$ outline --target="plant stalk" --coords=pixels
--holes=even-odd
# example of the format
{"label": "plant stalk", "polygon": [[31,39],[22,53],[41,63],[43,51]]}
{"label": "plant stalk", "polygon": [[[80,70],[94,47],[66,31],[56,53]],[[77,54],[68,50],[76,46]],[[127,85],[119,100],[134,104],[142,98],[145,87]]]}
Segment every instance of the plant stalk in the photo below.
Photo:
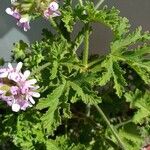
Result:
{"label": "plant stalk", "polygon": [[104,120],[111,130],[113,134],[118,142],[120,146],[123,150],[127,150],[126,149],[123,142],[122,141],[118,134],[116,129],[112,126],[110,122],[102,110],[99,106],[95,104],[96,105],[94,105],[101,116]]}
{"label": "plant stalk", "polygon": [[[85,30],[84,43],[83,58],[83,64],[85,68],[85,71],[88,67],[88,61],[89,47],[89,38],[90,34],[89,27],[89,23],[87,23],[86,25],[85,23],[85,28],[86,32]],[[88,104],[86,108],[86,114],[88,118],[90,115],[90,105]]]}
{"label": "plant stalk", "polygon": [[98,58],[93,61],[92,60],[89,64],[88,62],[88,68],[89,68],[94,65],[103,61],[105,57],[103,56],[100,58]]}
{"label": "plant stalk", "polygon": [[83,1],[81,0],[79,0],[80,5],[83,6]]}
{"label": "plant stalk", "polygon": [[84,44],[83,57],[83,64],[85,67],[86,69],[88,65],[88,61],[89,47],[89,34],[90,36],[89,28],[89,24],[85,24],[86,32],[85,30]]}
{"label": "plant stalk", "polygon": [[101,0],[96,4],[95,9],[98,9],[104,1],[105,0]]}

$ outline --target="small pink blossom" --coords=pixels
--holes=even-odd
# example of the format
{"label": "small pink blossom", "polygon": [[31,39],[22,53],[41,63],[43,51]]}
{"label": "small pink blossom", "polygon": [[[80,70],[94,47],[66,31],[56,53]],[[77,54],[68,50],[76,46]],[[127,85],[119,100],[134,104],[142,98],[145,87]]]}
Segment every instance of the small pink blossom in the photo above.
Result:
{"label": "small pink blossom", "polygon": [[48,19],[50,17],[56,17],[61,15],[60,11],[59,10],[58,11],[59,7],[58,3],[57,3],[54,1],[50,3],[48,7],[44,12],[44,17]]}
{"label": "small pink blossom", "polygon": [[[20,110],[26,110],[26,108],[31,107],[32,107],[33,104],[35,104],[33,97],[39,98],[40,96],[41,95],[37,92],[35,91],[40,87],[36,86],[35,85],[36,81],[37,83],[36,79],[28,79],[30,75],[30,71],[28,70],[27,70],[23,73],[21,72],[22,64],[20,61],[15,68],[9,63],[8,66],[8,68],[4,68],[0,69],[0,98],[4,101],[6,101],[8,105],[12,107],[12,111],[18,112]],[[3,90],[3,87],[7,85],[8,88],[9,86],[8,90]]]}
{"label": "small pink blossom", "polygon": [[22,27],[24,31],[26,31],[30,29],[29,18],[27,17],[21,17],[21,15],[16,9],[14,10],[10,9],[12,8],[7,8],[6,11],[6,13],[14,17],[17,21],[17,26],[21,27],[21,29]]}
{"label": "small pink blossom", "polygon": [[29,19],[27,18],[21,18],[17,23],[18,26],[22,28],[23,28],[24,31],[26,31],[30,29]]}

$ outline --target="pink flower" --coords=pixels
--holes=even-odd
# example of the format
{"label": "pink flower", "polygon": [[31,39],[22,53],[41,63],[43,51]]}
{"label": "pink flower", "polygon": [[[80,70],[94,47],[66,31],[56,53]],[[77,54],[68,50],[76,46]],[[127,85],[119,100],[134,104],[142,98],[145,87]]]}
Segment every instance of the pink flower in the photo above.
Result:
{"label": "pink flower", "polygon": [[10,9],[12,8],[8,8],[4,11],[6,11],[6,13],[12,16],[16,19],[19,20],[21,17],[20,13],[15,9],[15,10]]}
{"label": "pink flower", "polygon": [[44,17],[48,19],[50,17],[54,17],[62,15],[61,14],[59,10],[58,11],[59,6],[58,3],[57,3],[53,1],[53,2],[50,3],[48,7],[44,12]]}
{"label": "pink flower", "polygon": [[20,61],[15,68],[9,63],[8,66],[8,68],[4,68],[0,69],[0,98],[4,101],[6,101],[8,105],[12,107],[12,111],[17,112],[20,110],[26,110],[26,108],[31,107],[32,107],[33,104],[35,104],[33,97],[37,97],[36,98],[40,97],[40,94],[37,92],[35,91],[40,87],[36,86],[35,85],[36,81],[37,83],[36,79],[33,79],[27,80],[30,75],[30,71],[28,70],[27,70],[23,73],[21,72],[22,64]]}
{"label": "pink flower", "polygon": [[21,18],[17,23],[18,26],[22,28],[23,28],[24,31],[26,31],[30,29],[29,19],[27,18]]}
{"label": "pink flower", "polygon": [[14,10],[10,9],[12,8],[7,8],[6,11],[6,13],[14,17],[17,21],[17,25],[22,28],[23,28],[24,31],[26,31],[30,29],[29,18],[27,17],[21,17],[21,15],[16,9]]}

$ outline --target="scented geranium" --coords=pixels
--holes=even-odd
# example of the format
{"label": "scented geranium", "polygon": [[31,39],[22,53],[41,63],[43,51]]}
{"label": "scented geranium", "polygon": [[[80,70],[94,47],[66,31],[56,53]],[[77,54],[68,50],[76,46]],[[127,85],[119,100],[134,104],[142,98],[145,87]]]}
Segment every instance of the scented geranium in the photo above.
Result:
{"label": "scented geranium", "polygon": [[20,110],[26,110],[26,108],[31,107],[32,107],[33,104],[35,104],[33,97],[37,97],[36,98],[40,97],[40,94],[37,92],[36,91],[38,88],[38,86],[33,85],[37,82],[36,79],[32,79],[28,80],[29,75],[30,77],[30,72],[31,71],[27,70],[23,73],[21,72],[22,64],[20,61],[15,68],[9,63],[8,66],[8,68],[4,68],[0,69],[0,96],[1,100],[6,101],[8,105],[12,107],[12,111],[18,112]]}

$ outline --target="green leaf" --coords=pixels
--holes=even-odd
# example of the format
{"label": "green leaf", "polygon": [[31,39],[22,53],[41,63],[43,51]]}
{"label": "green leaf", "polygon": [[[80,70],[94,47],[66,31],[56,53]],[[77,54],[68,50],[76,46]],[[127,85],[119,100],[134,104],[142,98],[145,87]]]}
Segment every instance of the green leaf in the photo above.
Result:
{"label": "green leaf", "polygon": [[[87,150],[87,149],[84,145],[79,143],[80,142],[76,143],[73,143],[69,137],[62,135],[64,136],[58,136],[57,135],[56,140],[51,140],[50,142],[50,146],[54,146],[55,145],[57,149],[55,150]],[[47,149],[50,150],[52,149]]]}
{"label": "green leaf", "polygon": [[44,109],[48,107],[48,110],[47,111],[41,118],[43,126],[46,130],[49,133],[47,134],[52,134],[55,129],[61,124],[61,118],[59,110],[59,98],[62,96],[64,89],[65,84],[61,84],[63,85],[59,85],[55,90],[54,89],[52,93],[47,96],[47,98],[45,98],[41,99],[39,103],[37,104],[36,108],[40,110]]}
{"label": "green leaf", "polygon": [[70,103],[65,102],[65,104],[64,102],[61,106],[63,109],[63,114],[64,118],[71,118],[72,114],[70,108]]}
{"label": "green leaf", "polygon": [[100,67],[105,68],[106,71],[102,72],[102,76],[101,77],[97,79],[99,84],[102,86],[106,85],[107,82],[109,82],[112,76],[112,71],[111,73],[112,67],[112,60],[110,59],[105,59],[107,60],[103,61]]}
{"label": "green leaf", "polygon": [[88,2],[84,7],[85,10],[84,11],[88,14],[84,16],[86,17],[83,17],[83,15],[79,16],[81,20],[82,19],[84,20],[82,21],[93,22],[98,22],[107,26],[113,31],[116,38],[119,38],[124,35],[129,31],[129,27],[130,27],[128,19],[124,17],[120,17],[119,15],[119,11],[116,8],[112,7],[111,9],[107,8],[107,6],[106,5],[103,9],[99,10],[96,10],[93,2]]}
{"label": "green leaf", "polygon": [[126,100],[128,102],[130,102],[130,108],[134,109],[138,109],[137,110],[134,115],[132,119],[134,123],[142,123],[145,118],[150,117],[150,98],[149,96],[150,92],[148,91],[147,90],[143,96],[143,93],[137,89],[135,92],[135,93],[130,92],[125,94]]}
{"label": "green leaf", "polygon": [[120,129],[119,130],[119,136],[123,139],[125,144],[126,144],[128,150],[135,150],[140,149],[143,142],[143,140],[140,134],[140,131],[139,131],[137,126],[133,123],[129,123],[127,124]]}
{"label": "green leaf", "polygon": [[61,118],[59,110],[58,101],[54,103],[56,104],[52,106],[51,106],[45,114],[43,115],[41,119],[42,121],[43,126],[46,130],[48,134],[53,134],[54,130],[56,130],[56,129],[61,123]]}
{"label": "green leaf", "polygon": [[52,80],[57,77],[58,66],[58,62],[57,61],[53,61],[53,66],[52,66],[50,79]]}
{"label": "green leaf", "polygon": [[150,66],[149,68],[150,65],[146,66],[144,66],[144,63],[141,67],[140,64],[140,62],[134,63],[136,62],[129,62],[128,64],[134,69],[141,78],[146,84],[150,84],[150,70],[149,72]]}
{"label": "green leaf", "polygon": [[54,141],[50,140],[46,142],[46,149],[49,150],[60,150],[60,147],[59,149],[57,145]]}
{"label": "green leaf", "polygon": [[1,127],[3,130],[3,138],[5,138],[5,140],[10,138],[12,143],[18,147],[16,148],[25,149],[36,149],[36,146],[37,144],[39,149],[44,149],[45,137],[40,119],[40,114],[34,110],[29,109],[31,111],[21,112],[18,114],[12,114],[6,115],[5,113],[4,119],[2,123],[3,124]]}
{"label": "green leaf", "polygon": [[73,26],[75,22],[73,21],[75,21],[73,11],[71,7],[70,6],[66,6],[61,12],[62,12],[62,19],[61,19],[64,23],[64,25],[66,28],[68,32],[72,32],[73,30]]}
{"label": "green leaf", "polygon": [[141,27],[140,27],[136,29],[136,31],[130,34],[129,34],[124,38],[117,40],[113,42],[112,41],[111,48],[112,53],[116,53],[121,50],[127,46],[130,46],[132,44],[136,44],[134,43],[142,40],[143,40],[144,37],[148,39],[149,39],[150,39],[150,37],[148,38],[147,37],[147,33],[143,34],[141,33],[142,29]]}
{"label": "green leaf", "polygon": [[13,57],[15,57],[15,59],[24,59],[26,55],[26,51],[24,51],[28,48],[28,44],[27,44],[21,40],[19,42],[14,44],[14,46],[12,50],[13,54]]}
{"label": "green leaf", "polygon": [[81,69],[79,65],[75,64],[73,63],[75,62],[65,62],[60,64],[62,64],[62,65],[68,68],[68,72],[71,73],[72,70],[76,70],[77,71]]}
{"label": "green leaf", "polygon": [[120,97],[121,97],[123,92],[124,92],[124,88],[127,84],[122,74],[124,74],[123,70],[122,69],[117,62],[113,62],[113,71],[112,72],[114,80],[114,87],[116,90],[116,94]]}
{"label": "green leaf", "polygon": [[112,77],[114,81],[114,87],[116,91],[116,94],[120,97],[121,97],[123,92],[124,92],[124,88],[127,84],[123,76],[124,72],[120,66],[119,65],[119,64],[113,56],[108,57],[106,60],[105,60],[102,62],[101,67],[104,68],[104,71],[102,71],[102,76],[98,76],[100,77],[96,79],[99,85],[103,86],[108,82],[109,82]]}
{"label": "green leaf", "polygon": [[[81,98],[82,101],[87,104],[97,104],[101,102],[101,98],[99,97],[93,93],[94,94],[90,93],[91,94],[87,93],[84,93],[84,91],[77,83],[70,81],[67,82],[68,86],[69,86],[75,91],[75,95],[76,95]],[[73,103],[77,101],[79,99],[76,97],[75,96],[72,100]]]}
{"label": "green leaf", "polygon": [[62,93],[64,89],[64,84],[61,85],[60,85],[55,89],[54,89],[52,93],[47,96],[47,98],[41,98],[39,102],[36,107],[37,109],[41,110],[45,108],[53,106],[58,107],[55,105],[58,105],[59,99],[62,94]]}
{"label": "green leaf", "polygon": [[[111,45],[111,54],[114,58],[117,61],[121,61],[127,64],[136,71],[136,72],[146,84],[149,84],[150,82],[150,60],[149,56],[150,52],[150,46],[147,44],[141,44],[136,42],[148,42],[149,39],[150,41],[150,36],[149,32],[146,32],[142,33],[142,28],[140,27],[134,32],[133,32],[130,34],[121,39],[115,40]],[[135,47],[136,48],[131,48],[131,47]]]}

